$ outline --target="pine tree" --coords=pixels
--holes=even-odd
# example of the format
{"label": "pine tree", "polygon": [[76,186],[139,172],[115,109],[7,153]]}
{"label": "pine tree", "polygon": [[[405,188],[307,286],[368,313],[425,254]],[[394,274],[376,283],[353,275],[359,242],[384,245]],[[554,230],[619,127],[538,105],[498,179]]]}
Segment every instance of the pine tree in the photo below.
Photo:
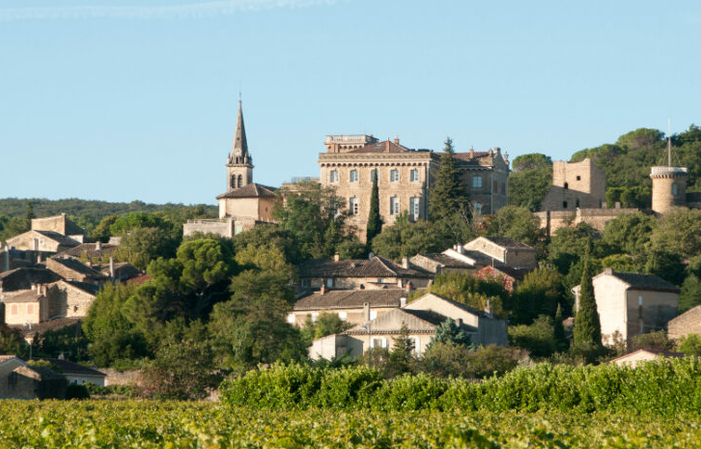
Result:
{"label": "pine tree", "polygon": [[379,209],[379,198],[378,177],[376,174],[373,178],[370,207],[369,212],[366,233],[366,241],[368,245],[370,245],[374,237],[381,233],[383,222],[380,216]]}
{"label": "pine tree", "polygon": [[589,347],[593,349],[601,347],[601,329],[600,320],[595,299],[591,270],[589,264],[589,257],[586,255],[581,279],[579,297],[579,305],[575,316],[574,327],[574,345],[577,347]]}

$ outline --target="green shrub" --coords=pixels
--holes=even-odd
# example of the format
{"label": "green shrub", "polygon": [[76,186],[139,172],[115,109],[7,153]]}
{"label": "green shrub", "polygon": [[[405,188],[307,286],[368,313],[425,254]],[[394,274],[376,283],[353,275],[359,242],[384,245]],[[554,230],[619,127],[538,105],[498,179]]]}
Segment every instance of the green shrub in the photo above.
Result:
{"label": "green shrub", "polygon": [[90,398],[90,393],[87,387],[83,384],[76,384],[72,383],[67,386],[66,390],[65,399],[77,399],[81,400]]}

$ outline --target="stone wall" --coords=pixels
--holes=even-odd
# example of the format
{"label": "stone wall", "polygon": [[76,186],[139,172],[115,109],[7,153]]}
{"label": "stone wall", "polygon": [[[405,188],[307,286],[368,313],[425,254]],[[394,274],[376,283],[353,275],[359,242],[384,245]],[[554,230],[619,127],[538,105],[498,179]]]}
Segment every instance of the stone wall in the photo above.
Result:
{"label": "stone wall", "polygon": [[547,211],[537,212],[533,214],[540,220],[540,227],[545,228],[547,233],[552,236],[556,230],[565,227],[574,227],[581,223],[586,223],[601,232],[605,229],[606,225],[612,220],[623,214],[635,213],[640,210],[633,208],[625,208],[603,209],[596,208],[594,209],[579,209],[572,211]]}
{"label": "stone wall", "polygon": [[143,383],[142,373],[138,370],[120,371],[110,368],[101,368],[100,371],[106,374],[104,382],[104,386],[120,385],[137,386],[141,386]]}
{"label": "stone wall", "polygon": [[588,157],[579,163],[570,163],[563,161],[554,161],[553,166],[553,183],[551,189],[541,203],[541,210],[548,211],[575,210],[577,208],[601,208],[605,203],[605,196],[606,186],[605,173],[594,164]]}
{"label": "stone wall", "polygon": [[672,339],[679,339],[690,334],[701,334],[701,306],[697,306],[669,321],[668,324],[668,336]]}

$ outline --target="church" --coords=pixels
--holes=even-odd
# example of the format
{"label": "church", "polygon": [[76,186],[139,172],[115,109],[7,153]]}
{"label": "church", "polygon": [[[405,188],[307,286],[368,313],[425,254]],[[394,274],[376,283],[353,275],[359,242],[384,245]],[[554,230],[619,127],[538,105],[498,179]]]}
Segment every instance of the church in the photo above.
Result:
{"label": "church", "polygon": [[219,203],[219,219],[210,219],[190,220],[184,224],[183,232],[185,236],[197,233],[211,233],[230,238],[239,233],[251,229],[258,223],[274,222],[272,213],[275,206],[279,201],[274,188],[258,184],[253,182],[253,160],[249,152],[244,123],[241,100],[239,106],[234,138],[231,151],[227,158],[226,169],[226,191],[216,197]]}

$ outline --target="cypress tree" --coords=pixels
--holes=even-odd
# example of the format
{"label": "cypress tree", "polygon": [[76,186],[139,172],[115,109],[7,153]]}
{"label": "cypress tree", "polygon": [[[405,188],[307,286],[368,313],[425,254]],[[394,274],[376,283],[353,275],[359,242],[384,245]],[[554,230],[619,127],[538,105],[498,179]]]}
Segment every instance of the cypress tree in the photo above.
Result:
{"label": "cypress tree", "polygon": [[560,349],[565,349],[567,346],[567,341],[563,324],[563,314],[561,304],[558,303],[556,313],[554,319],[554,337]]}
{"label": "cypress tree", "polygon": [[467,220],[470,218],[470,205],[469,196],[460,176],[460,171],[455,162],[452,140],[449,136],[445,142],[444,152],[441,156],[440,163],[440,167],[436,175],[435,183],[431,190],[429,209],[429,218],[434,222],[454,217],[457,214],[463,214]]}
{"label": "cypress tree", "polygon": [[589,264],[589,256],[585,256],[583,271],[581,279],[579,297],[579,305],[575,316],[574,325],[574,345],[578,347],[584,347],[599,348],[602,346],[601,337],[601,329],[600,320],[595,299],[591,271]]}
{"label": "cypress tree", "polygon": [[366,233],[366,241],[369,246],[373,238],[381,232],[383,223],[379,211],[379,198],[378,177],[376,174],[373,178],[370,205]]}

